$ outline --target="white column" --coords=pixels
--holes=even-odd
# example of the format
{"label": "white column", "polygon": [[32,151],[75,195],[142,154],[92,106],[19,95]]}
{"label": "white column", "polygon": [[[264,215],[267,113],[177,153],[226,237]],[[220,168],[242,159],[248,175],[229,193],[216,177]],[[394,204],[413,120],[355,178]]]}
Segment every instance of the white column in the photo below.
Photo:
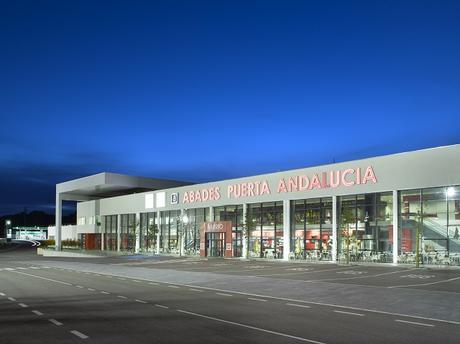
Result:
{"label": "white column", "polygon": [[[104,219],[101,215],[100,218],[100,224],[102,225],[98,227],[100,227],[101,239],[101,250],[104,251],[105,249],[105,237],[106,233],[105,224],[105,217]],[[96,220],[95,218],[95,220],[97,224],[97,219]],[[96,219],[97,217],[97,215],[96,214]]]}
{"label": "white column", "polygon": [[119,213],[117,216],[117,251],[121,251],[121,216]]}
{"label": "white column", "polygon": [[249,233],[247,219],[248,221],[247,214],[247,205],[245,202],[243,205],[243,219],[245,227],[244,229],[245,235],[243,235],[242,240],[242,258],[244,259],[248,259],[249,254],[248,249],[249,249],[248,245],[248,241]]}
{"label": "white column", "polygon": [[61,234],[62,214],[62,197],[60,193],[56,193],[55,215],[55,250],[60,252],[61,248]]}
{"label": "white column", "polygon": [[338,233],[337,222],[338,217],[337,210],[337,196],[332,196],[332,260],[333,262],[337,262],[337,256],[338,238],[337,231]]}
{"label": "white column", "polygon": [[156,254],[159,254],[160,252],[160,248],[161,230],[161,220],[160,213],[158,210],[156,213],[157,229],[157,233],[156,250]]}
{"label": "white column", "polygon": [[185,229],[186,231],[185,225],[183,220],[186,213],[184,209],[181,209],[180,221],[179,222],[180,228],[178,228],[179,238],[179,253],[181,257],[184,254],[185,250]]}
{"label": "white column", "polygon": [[290,230],[291,226],[290,215],[291,211],[290,210],[290,201],[288,200],[284,200],[283,203],[283,232],[284,230],[283,237],[283,260],[289,260],[290,248]]}
{"label": "white column", "polygon": [[398,222],[399,217],[398,196],[398,191],[394,189],[393,194],[393,253],[393,265],[397,265],[398,261],[398,250],[399,246],[398,237],[398,229],[399,225]]}
{"label": "white column", "polygon": [[209,215],[210,213],[209,217],[209,221],[211,222],[214,221],[214,212],[213,207],[209,207]]}
{"label": "white column", "polygon": [[135,241],[135,253],[139,253],[140,249],[140,240],[141,242],[140,233],[140,213],[136,213],[135,216]]}

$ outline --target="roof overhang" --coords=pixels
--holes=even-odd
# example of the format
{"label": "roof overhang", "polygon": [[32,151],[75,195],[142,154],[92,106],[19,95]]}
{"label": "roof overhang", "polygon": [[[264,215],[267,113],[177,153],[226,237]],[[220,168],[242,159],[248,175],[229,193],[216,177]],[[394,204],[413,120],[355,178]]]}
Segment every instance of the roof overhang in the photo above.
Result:
{"label": "roof overhang", "polygon": [[190,185],[191,183],[169,180],[158,179],[139,177],[105,172],[89,176],[60,183],[56,185],[56,194],[59,194],[62,200],[84,201],[135,193],[155,190],[166,189],[179,186]]}

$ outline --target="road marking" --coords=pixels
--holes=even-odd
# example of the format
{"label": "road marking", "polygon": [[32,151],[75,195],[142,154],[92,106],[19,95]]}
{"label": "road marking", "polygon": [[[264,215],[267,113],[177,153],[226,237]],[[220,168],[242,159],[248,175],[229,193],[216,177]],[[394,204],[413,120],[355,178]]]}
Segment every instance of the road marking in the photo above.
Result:
{"label": "road marking", "polygon": [[323,342],[317,341],[301,337],[291,335],[284,333],[278,332],[257,327],[240,323],[235,322],[219,318],[208,316],[179,309],[176,311],[186,314],[207,319],[220,322],[229,324],[246,328],[266,333],[268,333],[288,338],[293,339],[304,342],[319,344],[326,344]]}
{"label": "road marking", "polygon": [[441,283],[445,283],[456,280],[460,279],[460,277],[456,277],[450,279],[438,281],[433,282],[416,284],[406,285],[399,285],[386,287],[389,288],[400,288],[418,286],[424,286],[437,284]]}
{"label": "road marking", "polygon": [[19,303],[18,305],[24,308],[28,308],[28,305],[27,305],[23,303]]}
{"label": "road marking", "polygon": [[0,296],[6,296],[4,293],[0,292]]}
{"label": "road marking", "polygon": [[40,268],[41,267],[33,266],[29,268],[32,269],[39,270]]}
{"label": "road marking", "polygon": [[436,325],[430,324],[428,324],[416,322],[407,321],[398,319],[394,320],[397,322],[398,322],[410,324],[422,326],[433,327]]}
{"label": "road marking", "polygon": [[128,298],[126,296],[118,295],[117,297],[119,298],[126,299]]}
{"label": "road marking", "polygon": [[179,286],[173,285],[168,285],[168,287],[173,288],[177,288],[175,289],[179,288]]}
{"label": "road marking", "polygon": [[95,291],[95,289],[91,288],[87,288],[87,290],[91,291]]}
{"label": "road marking", "polygon": [[193,288],[198,287],[204,290],[212,291],[227,292],[236,294],[240,295],[258,297],[277,300],[310,304],[351,310],[363,311],[378,314],[390,315],[395,316],[432,321],[451,324],[460,325],[460,321],[447,320],[443,319],[425,317],[421,316],[398,313],[391,312],[378,310],[374,309],[363,308],[334,304],[322,302],[308,301],[302,300],[283,297],[278,297],[267,295],[250,293],[233,290],[230,290],[217,288],[201,286],[197,286],[192,284],[180,284],[184,287]]}
{"label": "road marking", "polygon": [[75,286],[78,288],[85,288],[83,286],[77,285]]}
{"label": "road marking", "polygon": [[307,305],[303,305],[290,303],[286,303],[287,306],[290,306],[304,308],[311,308],[311,307]]}
{"label": "road marking", "polygon": [[149,282],[150,285],[159,285],[159,283],[153,282]]}
{"label": "road marking", "polygon": [[22,270],[26,270],[28,268],[22,267],[18,267],[18,269]]}
{"label": "road marking", "polygon": [[70,333],[71,333],[78,337],[82,339],[85,339],[90,338],[88,336],[76,330],[71,330]]}
{"label": "road marking", "polygon": [[147,302],[142,300],[136,299],[134,300],[139,303],[147,304]]}
{"label": "road marking", "polygon": [[43,313],[39,312],[41,311],[36,310],[32,310],[31,312],[39,316],[43,316]]}
{"label": "road marking", "polygon": [[48,319],[48,321],[49,321],[55,325],[57,326],[61,326],[64,325],[60,322],[54,319]]}
{"label": "road marking", "polygon": [[137,280],[131,280],[136,283],[141,283],[141,281]]}
{"label": "road marking", "polygon": [[248,297],[248,300],[263,302],[267,302],[268,301],[264,299],[254,298]]}
{"label": "road marking", "polygon": [[15,273],[25,275],[41,279],[49,281],[66,285],[71,286],[73,285],[70,283],[65,282],[48,278],[43,277],[35,275],[22,272],[16,271],[13,272]]}
{"label": "road marking", "polygon": [[4,270],[9,271],[13,271],[16,269],[10,268],[6,268]]}
{"label": "road marking", "polygon": [[155,304],[155,306],[160,308],[169,309],[169,307],[167,306],[162,305],[158,304]]}
{"label": "road marking", "polygon": [[105,291],[100,291],[100,293],[108,295],[109,294],[111,294],[109,292]]}
{"label": "road marking", "polygon": [[216,294],[222,296],[223,296],[229,297],[234,296],[230,294],[217,292]]}
{"label": "road marking", "polygon": [[12,297],[8,297],[8,301],[9,300],[13,302],[17,302],[15,301],[17,300]]}
{"label": "road marking", "polygon": [[192,288],[188,289],[191,291],[198,292],[203,292],[203,290],[196,289]]}
{"label": "road marking", "polygon": [[344,314],[358,316],[364,316],[364,314],[349,312],[344,311],[334,310],[335,313],[339,313]]}

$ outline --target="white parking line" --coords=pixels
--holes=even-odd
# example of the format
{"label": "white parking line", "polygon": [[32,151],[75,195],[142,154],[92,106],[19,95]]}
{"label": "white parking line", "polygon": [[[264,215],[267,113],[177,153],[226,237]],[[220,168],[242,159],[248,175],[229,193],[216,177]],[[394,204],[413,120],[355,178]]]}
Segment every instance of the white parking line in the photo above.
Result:
{"label": "white parking line", "polygon": [[235,322],[213,317],[178,309],[177,311],[186,314],[207,319],[224,323],[228,324],[242,327],[262,332],[276,335],[304,342],[312,343],[317,344],[326,344],[323,342],[317,341],[301,337],[291,335],[284,333],[273,331],[253,326]]}
{"label": "white parking line", "polygon": [[203,290],[196,289],[192,288],[188,289],[191,291],[198,292],[203,292]]}
{"label": "white parking line", "polygon": [[433,327],[436,325],[423,323],[407,321],[398,319],[394,320],[397,322],[410,324],[429,327]]}
{"label": "white parking line", "polygon": [[54,319],[48,319],[48,321],[49,321],[55,325],[57,326],[61,326],[64,324]]}
{"label": "white parking line", "polygon": [[416,284],[404,285],[402,285],[390,286],[386,288],[402,288],[406,287],[423,286],[432,285],[436,284],[445,283],[460,279],[460,277],[454,277],[456,278],[452,278],[445,280],[437,281],[433,282]]}
{"label": "white parking line", "polygon": [[12,297],[8,297],[8,301],[9,300],[13,302],[16,302],[16,299]]}
{"label": "white parking line", "polygon": [[344,311],[334,310],[335,313],[345,314],[349,315],[360,316],[364,316],[364,314],[349,312]]}
{"label": "white parking line", "polygon": [[4,293],[0,292],[0,296],[6,296]]}
{"label": "white parking line", "polygon": [[304,308],[311,308],[310,306],[297,304],[291,303],[286,303],[287,306],[290,306]]}
{"label": "white parking line", "polygon": [[170,307],[166,306],[159,304],[155,304],[155,306],[160,308],[169,309],[169,308]]}
{"label": "white parking line", "polygon": [[126,296],[118,295],[117,297],[119,298],[126,299],[128,298]]}
{"label": "white parking line", "polygon": [[75,334],[73,335],[77,336],[82,339],[85,339],[90,338],[88,336],[76,330],[71,330],[70,333]]}
{"label": "white parking line", "polygon": [[101,294],[104,294],[109,295],[110,293],[106,291],[100,291]]}
{"label": "white parking line", "polygon": [[141,281],[137,280],[131,280],[136,283],[141,283]]}
{"label": "white parking line", "polygon": [[18,305],[24,308],[27,308],[29,306],[23,303],[19,303]]}
{"label": "white parking line", "polygon": [[43,313],[39,312],[41,311],[36,310],[32,310],[31,312],[39,316],[43,316]]}
{"label": "white parking line", "polygon": [[81,289],[85,287],[78,285],[76,285],[77,288],[81,288]]}
{"label": "white parking line", "polygon": [[168,285],[168,287],[173,288],[177,288],[175,289],[179,288],[179,286],[173,285]]}
{"label": "white parking line", "polygon": [[48,278],[43,277],[31,274],[21,272],[17,271],[14,271],[14,273],[20,274],[24,275],[41,279],[53,282],[70,286],[73,284],[65,282]]}
{"label": "white parking line", "polygon": [[147,304],[147,302],[142,300],[136,299],[134,300],[139,303]]}
{"label": "white parking line", "polygon": [[153,282],[149,282],[150,285],[159,285],[159,283]]}
{"label": "white parking line", "polygon": [[95,289],[91,288],[87,288],[88,291],[95,291]]}
{"label": "white parking line", "polygon": [[217,292],[216,294],[222,296],[230,297],[233,296],[233,295],[225,293],[221,293]]}
{"label": "white parking line", "polygon": [[264,299],[254,298],[249,297],[248,300],[257,301],[261,302],[265,302],[268,301]]}

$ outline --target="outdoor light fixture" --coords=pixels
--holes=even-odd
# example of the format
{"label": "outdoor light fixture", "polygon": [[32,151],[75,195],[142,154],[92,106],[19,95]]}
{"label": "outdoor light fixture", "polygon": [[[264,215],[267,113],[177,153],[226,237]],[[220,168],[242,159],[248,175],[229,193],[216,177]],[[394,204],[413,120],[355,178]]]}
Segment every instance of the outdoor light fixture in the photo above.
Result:
{"label": "outdoor light fixture", "polygon": [[446,191],[446,195],[449,197],[453,197],[456,193],[455,188],[453,187],[448,187]]}
{"label": "outdoor light fixture", "polygon": [[11,225],[11,220],[6,220],[6,225],[9,225],[7,226]]}
{"label": "outdoor light fixture", "polygon": [[188,224],[189,220],[188,216],[185,214],[184,214],[182,218],[182,222],[185,224]]}

